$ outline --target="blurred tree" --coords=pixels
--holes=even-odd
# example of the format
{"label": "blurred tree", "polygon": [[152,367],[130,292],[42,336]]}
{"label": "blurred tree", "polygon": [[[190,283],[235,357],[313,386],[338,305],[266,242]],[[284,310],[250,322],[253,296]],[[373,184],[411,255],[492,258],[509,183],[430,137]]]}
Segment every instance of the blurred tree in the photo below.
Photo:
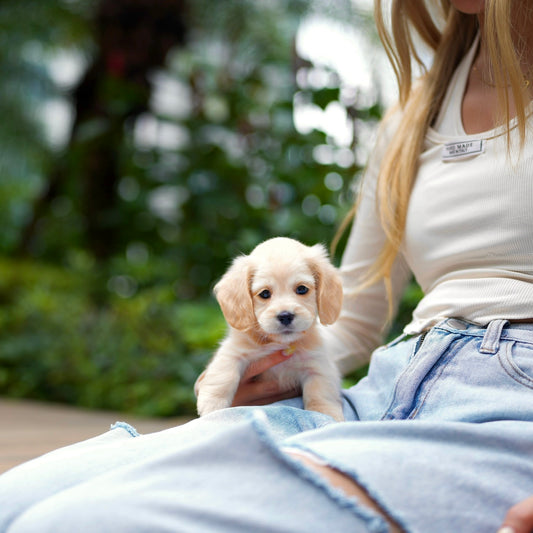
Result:
{"label": "blurred tree", "polygon": [[[342,98],[342,84],[337,73],[298,57],[294,43],[300,20],[311,10],[309,2],[229,0],[214,7],[211,0],[157,0],[89,1],[88,18],[92,29],[92,54],[88,69],[71,94],[75,118],[68,143],[51,166],[18,241],[17,251],[50,260],[64,260],[72,250],[83,249],[106,266],[137,279],[131,259],[147,257],[153,260],[153,283],[170,273],[163,261],[173,265],[172,281],[182,297],[205,294],[213,280],[220,275],[230,257],[275,234],[289,234],[306,241],[329,241],[346,204],[352,201],[350,188],[359,166],[352,154],[358,139],[355,128],[349,145],[339,146],[318,127],[304,135],[296,130],[293,119],[299,104],[325,109],[333,102],[345,109],[346,120],[354,123],[363,114],[374,120],[379,107],[373,102],[362,110],[356,97]],[[333,14],[339,17],[358,16],[348,0],[337,3]],[[318,69],[324,74],[322,85],[306,81]],[[133,280],[136,285],[150,283],[148,277]],[[322,9],[330,3],[318,2],[313,9]]]}
{"label": "blurred tree", "polygon": [[75,117],[65,157],[60,159],[51,171],[41,194],[35,201],[32,216],[23,231],[18,251],[27,252],[35,235],[37,224],[52,201],[61,194],[72,195],[72,190],[78,193],[78,207],[84,219],[84,231],[88,248],[98,260],[109,259],[117,250],[117,235],[120,224],[117,187],[120,176],[120,157],[126,123],[147,110],[150,96],[149,73],[164,64],[167,52],[174,46],[183,44],[185,39],[184,0],[100,0],[93,18],[93,35],[96,52],[92,63],[72,94]]}
{"label": "blurred tree", "polygon": [[90,41],[86,18],[88,11],[85,1],[65,3],[58,0],[25,0],[14,2],[5,0],[0,3],[0,70],[2,74],[0,85],[0,113],[2,117],[0,124],[0,224],[2,228],[0,239],[0,251],[9,252],[16,248],[20,237],[20,227],[28,216],[32,200],[42,186],[42,178],[48,171],[52,156],[41,118],[42,108],[46,102],[59,96],[59,91],[52,79],[43,59],[64,49],[76,49],[87,48]]}

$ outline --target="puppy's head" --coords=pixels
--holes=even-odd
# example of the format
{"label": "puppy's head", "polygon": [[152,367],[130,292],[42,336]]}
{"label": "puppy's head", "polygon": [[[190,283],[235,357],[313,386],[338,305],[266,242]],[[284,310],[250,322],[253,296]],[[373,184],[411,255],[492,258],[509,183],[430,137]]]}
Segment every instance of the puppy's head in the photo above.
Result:
{"label": "puppy's head", "polygon": [[240,330],[256,329],[262,335],[280,342],[293,342],[315,323],[317,316],[324,325],[333,323],[340,313],[342,302],[342,287],[340,278],[336,270],[329,262],[325,248],[321,244],[309,247],[289,238],[276,238],[263,242],[248,256],[238,257],[227,272],[215,287],[215,294],[227,321],[234,328]]}

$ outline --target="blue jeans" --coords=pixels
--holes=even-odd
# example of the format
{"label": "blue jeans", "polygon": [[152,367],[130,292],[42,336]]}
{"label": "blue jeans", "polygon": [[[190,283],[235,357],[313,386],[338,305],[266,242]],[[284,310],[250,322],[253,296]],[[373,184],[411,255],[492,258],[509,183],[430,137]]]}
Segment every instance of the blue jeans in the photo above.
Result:
{"label": "blue jeans", "polygon": [[232,408],[160,433],[138,436],[127,424],[119,424],[102,436],[55,451],[0,475],[0,530],[12,533],[81,532],[281,532],[322,531],[383,532],[388,528],[382,517],[336,489],[285,452],[294,448],[309,452],[357,481],[406,532],[495,532],[509,507],[533,493],[533,326],[496,320],[484,328],[456,319],[448,319],[417,339],[402,337],[374,353],[367,378],[343,394],[346,422],[337,424],[324,415],[302,410],[299,398],[264,408]]}

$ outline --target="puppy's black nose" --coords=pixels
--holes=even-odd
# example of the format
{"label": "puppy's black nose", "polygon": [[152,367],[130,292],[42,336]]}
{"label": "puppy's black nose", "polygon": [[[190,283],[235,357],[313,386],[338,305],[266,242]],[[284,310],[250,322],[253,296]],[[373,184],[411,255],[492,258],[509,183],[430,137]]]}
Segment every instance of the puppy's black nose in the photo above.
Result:
{"label": "puppy's black nose", "polygon": [[291,324],[294,318],[294,314],[285,310],[277,315],[277,318],[282,325],[287,326]]}

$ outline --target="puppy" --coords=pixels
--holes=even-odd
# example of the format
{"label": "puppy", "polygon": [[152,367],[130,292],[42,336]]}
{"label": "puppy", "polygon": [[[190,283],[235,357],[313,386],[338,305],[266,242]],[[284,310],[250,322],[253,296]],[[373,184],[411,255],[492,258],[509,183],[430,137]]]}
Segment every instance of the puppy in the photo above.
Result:
{"label": "puppy", "polygon": [[343,420],[340,396],[340,377],[335,365],[324,352],[317,319],[324,325],[332,324],[339,316],[342,303],[342,287],[340,277],[328,259],[326,250],[322,245],[308,246],[289,238],[273,238],[256,247],[250,255],[236,258],[230,268],[213,290],[230,329],[203,375],[198,380],[196,386],[198,412],[200,416],[230,406],[244,371],[250,363],[275,351],[282,350],[291,357],[267,371],[273,374],[283,389],[301,388],[305,409],[323,412],[338,421]]}

